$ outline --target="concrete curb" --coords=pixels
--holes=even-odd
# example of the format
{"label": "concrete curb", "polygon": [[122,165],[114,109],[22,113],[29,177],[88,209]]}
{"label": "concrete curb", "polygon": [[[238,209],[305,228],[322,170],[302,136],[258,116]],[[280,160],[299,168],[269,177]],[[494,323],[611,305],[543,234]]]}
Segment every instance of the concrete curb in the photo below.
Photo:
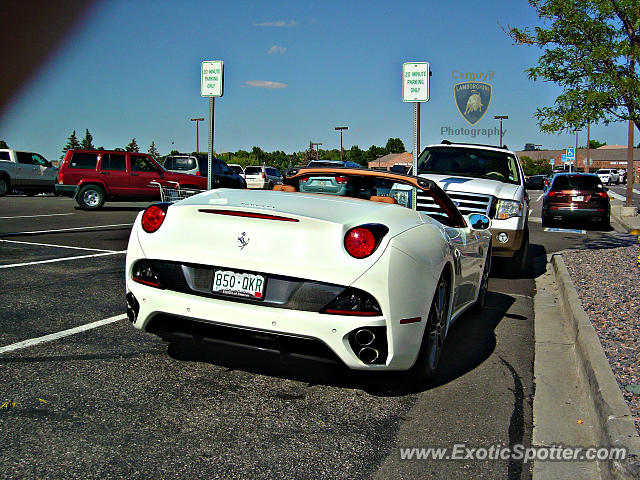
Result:
{"label": "concrete curb", "polygon": [[616,381],[594,327],[582,306],[563,259],[561,255],[553,255],[551,262],[562,307],[567,317],[569,330],[575,345],[575,350],[581,372],[597,418],[595,423],[596,435],[603,447],[626,448],[628,457],[624,460],[614,460],[602,462],[604,478],[626,479],[640,479],[640,439],[630,412]]}
{"label": "concrete curb", "polygon": [[[636,207],[624,207],[623,202],[622,202],[613,198],[611,206],[611,217],[621,225],[626,232],[630,232],[631,230],[640,228],[640,216],[636,212]],[[630,213],[632,215],[625,215]]]}

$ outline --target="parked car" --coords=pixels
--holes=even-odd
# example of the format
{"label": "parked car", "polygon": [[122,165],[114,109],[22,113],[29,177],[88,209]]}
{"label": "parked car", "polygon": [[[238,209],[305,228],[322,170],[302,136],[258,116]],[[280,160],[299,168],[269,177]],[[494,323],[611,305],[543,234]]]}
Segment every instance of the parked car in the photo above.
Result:
{"label": "parked car", "polygon": [[620,176],[616,169],[598,169],[595,173],[601,180],[605,184],[620,184]]}
{"label": "parked car", "polygon": [[609,228],[610,222],[610,202],[607,190],[603,185],[602,178],[595,174],[564,173],[555,175],[551,184],[543,197],[542,210],[541,214],[543,227],[549,226],[556,221],[565,223],[573,221],[596,223],[603,228]]}
{"label": "parked car", "polygon": [[254,189],[266,189],[270,190],[274,188],[275,185],[281,185],[283,182],[283,177],[279,170],[273,167],[263,166],[247,166],[244,171],[244,175],[247,186],[247,188]]}
{"label": "parked car", "polygon": [[236,164],[228,164],[228,167],[235,173],[239,175],[243,178],[245,178],[243,166]]}
{"label": "parked car", "polygon": [[207,188],[207,178],[200,176],[168,172],[149,155],[144,153],[100,150],[68,150],[60,167],[55,189],[58,193],[74,198],[81,208],[92,210],[101,208],[105,201],[155,200],[160,198],[160,189],[155,182],[167,187],[178,185],[182,187],[203,190]]}
{"label": "parked car", "polygon": [[[345,196],[357,196],[361,193],[366,196],[370,196],[357,184],[354,185],[353,182],[359,182],[358,177],[350,177],[345,175],[341,175],[325,177],[315,175],[300,179],[300,191],[308,193],[321,193]],[[321,160],[313,160],[308,163],[307,167],[314,168],[338,167],[356,169],[363,168],[358,163],[347,161]],[[376,186],[370,184],[370,188]]]}
{"label": "parked car", "polygon": [[[435,181],[451,198],[463,214],[482,213],[492,218],[492,255],[511,259],[513,266],[522,272],[527,268],[529,233],[528,221],[529,199],[524,183],[524,176],[520,161],[516,153],[505,148],[471,144],[459,144],[445,140],[440,144],[429,145],[423,150],[418,159],[418,176]],[[416,208],[420,211],[427,212],[440,211],[441,207],[428,198],[422,198],[418,195]]]}
{"label": "parked car", "polygon": [[[204,154],[195,155],[172,155],[166,156],[163,160],[163,165],[166,170],[177,173],[183,173],[201,176],[208,177],[208,155]],[[239,174],[232,169],[223,161],[214,157],[212,163],[213,187],[246,188],[246,183],[243,176]]]}
{"label": "parked car", "polygon": [[625,169],[619,169],[618,172],[620,179],[620,183],[626,184],[627,180],[627,174]]}
{"label": "parked car", "polygon": [[19,190],[30,196],[40,193],[53,192],[58,172],[57,168],[40,154],[26,151],[22,151],[11,149],[0,149],[0,197],[10,193],[13,188]]}
{"label": "parked car", "polygon": [[[388,172],[329,168],[294,168],[285,183],[268,192],[225,190],[206,192],[172,204],[155,204],[138,216],[131,231],[126,260],[126,286],[127,314],[134,327],[169,340],[197,335],[202,341],[274,351],[282,348],[288,355],[333,360],[355,370],[384,371],[408,371],[413,380],[422,382],[434,376],[450,325],[473,305],[483,308],[491,262],[489,220],[485,214],[462,215],[447,195],[432,181]],[[438,218],[398,205],[394,198],[375,195],[366,200],[326,195],[305,195],[297,192],[300,179],[310,176],[332,177],[347,174],[363,184],[412,187],[444,208]]]}
{"label": "parked car", "polygon": [[533,175],[526,178],[525,185],[527,189],[536,190],[543,190],[545,185],[545,180],[547,177],[547,175]]}

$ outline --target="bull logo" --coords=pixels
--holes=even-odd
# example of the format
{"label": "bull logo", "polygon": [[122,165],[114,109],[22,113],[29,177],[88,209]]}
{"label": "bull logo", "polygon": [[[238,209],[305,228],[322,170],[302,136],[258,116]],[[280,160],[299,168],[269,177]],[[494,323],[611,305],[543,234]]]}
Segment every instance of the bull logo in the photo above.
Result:
{"label": "bull logo", "polygon": [[491,100],[492,92],[492,85],[482,82],[463,82],[454,85],[454,98],[458,110],[465,120],[473,126],[481,120],[487,111]]}

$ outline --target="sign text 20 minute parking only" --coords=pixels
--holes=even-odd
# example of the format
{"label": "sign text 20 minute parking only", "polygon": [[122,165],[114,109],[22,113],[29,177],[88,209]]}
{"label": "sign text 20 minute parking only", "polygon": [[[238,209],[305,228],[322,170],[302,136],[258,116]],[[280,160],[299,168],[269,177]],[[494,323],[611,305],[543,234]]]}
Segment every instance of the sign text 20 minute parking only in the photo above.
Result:
{"label": "sign text 20 minute parking only", "polygon": [[201,96],[206,97],[221,97],[223,94],[223,85],[224,65],[222,61],[203,61],[201,65]]}
{"label": "sign text 20 minute parking only", "polygon": [[403,102],[425,102],[429,101],[429,62],[409,62],[403,64],[402,74],[403,80]]}

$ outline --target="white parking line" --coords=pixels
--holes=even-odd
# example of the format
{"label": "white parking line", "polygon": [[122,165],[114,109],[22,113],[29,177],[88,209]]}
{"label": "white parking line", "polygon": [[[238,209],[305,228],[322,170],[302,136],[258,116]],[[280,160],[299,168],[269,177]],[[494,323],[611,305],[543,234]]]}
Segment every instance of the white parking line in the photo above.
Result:
{"label": "white parking line", "polygon": [[0,219],[4,219],[25,218],[45,217],[58,216],[63,216],[74,215],[74,213],[60,213],[56,214],[44,214],[34,215],[12,216],[6,216],[0,217]]}
{"label": "white parking line", "polygon": [[536,202],[538,202],[543,198],[544,194],[544,193],[540,195],[536,200]]}
{"label": "white parking line", "polygon": [[80,227],[61,229],[45,230],[33,231],[13,232],[5,233],[0,233],[0,236],[20,235],[24,234],[45,233],[65,232],[70,231],[88,230],[93,229],[113,227],[128,226],[133,226],[133,222],[128,224],[120,224],[104,225],[92,226]]}
{"label": "white parking line", "polygon": [[615,199],[622,201],[626,201],[626,197],[625,197],[614,192],[610,190],[609,189],[608,194]]}
{"label": "white parking line", "polygon": [[51,341],[61,338],[79,333],[118,321],[127,318],[126,314],[122,314],[116,316],[94,322],[70,329],[47,335],[19,342],[2,347],[0,347],[0,353],[4,353]]}
{"label": "white parking line", "polygon": [[117,251],[110,250],[91,248],[77,247],[71,246],[57,245],[41,243],[19,241],[5,240],[0,239],[0,242],[20,244],[39,246],[45,246],[50,247],[70,249],[90,251],[104,252],[108,252],[113,253]]}
{"label": "white parking line", "polygon": [[111,252],[101,253],[90,255],[85,255],[52,259],[48,260],[29,262],[14,264],[4,265],[0,265],[0,269],[4,269],[41,264],[60,262],[79,259],[93,258],[97,257],[113,255],[121,254],[125,254],[126,250],[122,251],[117,251]]}

